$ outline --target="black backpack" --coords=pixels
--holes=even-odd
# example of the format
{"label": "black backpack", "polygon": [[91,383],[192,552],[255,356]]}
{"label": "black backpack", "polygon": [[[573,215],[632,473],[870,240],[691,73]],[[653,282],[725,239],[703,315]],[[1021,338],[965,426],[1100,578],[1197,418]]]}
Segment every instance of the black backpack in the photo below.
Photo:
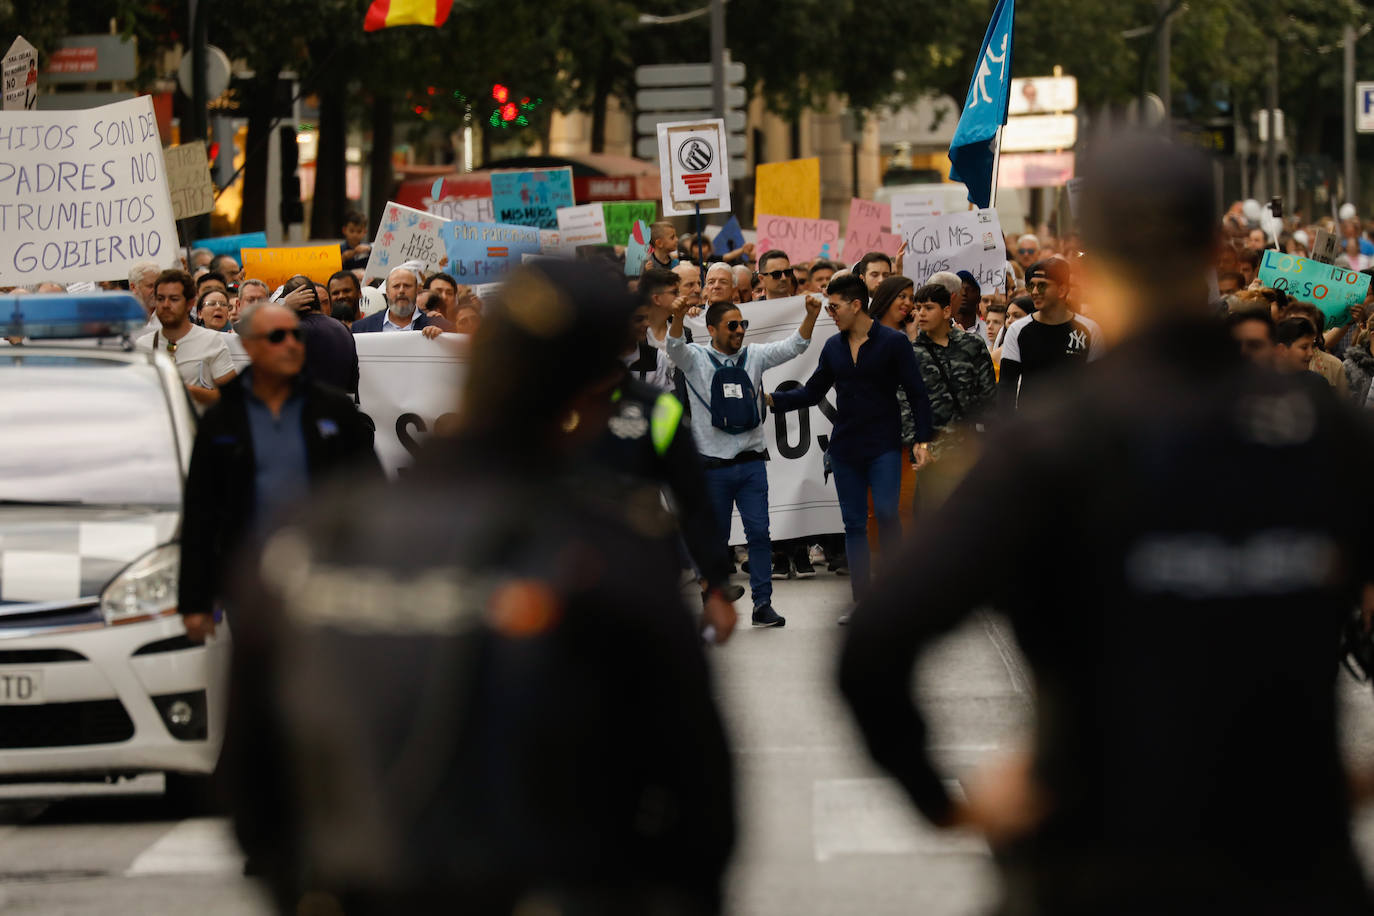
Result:
{"label": "black backpack", "polygon": [[716,369],[712,378],[709,402],[693,389],[692,394],[709,410],[713,426],[727,433],[736,434],[747,432],[759,426],[762,422],[764,413],[762,399],[756,391],[749,375],[744,368],[747,356],[747,348],[740,351],[737,363],[733,365],[725,365],[708,351],[707,355]]}

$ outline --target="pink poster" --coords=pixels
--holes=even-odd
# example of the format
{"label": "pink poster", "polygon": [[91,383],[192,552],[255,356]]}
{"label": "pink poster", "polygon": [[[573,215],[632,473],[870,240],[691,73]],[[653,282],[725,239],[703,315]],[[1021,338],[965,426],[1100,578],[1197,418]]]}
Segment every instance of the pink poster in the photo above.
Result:
{"label": "pink poster", "polygon": [[870,252],[876,250],[895,258],[902,238],[888,231],[891,227],[891,209],[889,205],[876,203],[871,201],[856,198],[852,200],[842,256],[844,263],[853,264]]}
{"label": "pink poster", "polygon": [[786,253],[792,263],[812,260],[818,257],[838,259],[841,241],[838,221],[832,220],[799,218],[762,214],[757,217],[757,234],[756,251],[759,258],[770,249],[780,249]]}

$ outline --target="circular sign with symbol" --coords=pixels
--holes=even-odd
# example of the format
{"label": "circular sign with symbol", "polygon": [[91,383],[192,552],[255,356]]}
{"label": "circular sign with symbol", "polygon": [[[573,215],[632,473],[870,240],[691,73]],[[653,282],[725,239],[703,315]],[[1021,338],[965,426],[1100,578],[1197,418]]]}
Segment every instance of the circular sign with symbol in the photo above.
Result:
{"label": "circular sign with symbol", "polygon": [[698,172],[709,168],[714,159],[714,151],[711,145],[698,137],[692,137],[685,140],[677,149],[677,160],[685,171]]}

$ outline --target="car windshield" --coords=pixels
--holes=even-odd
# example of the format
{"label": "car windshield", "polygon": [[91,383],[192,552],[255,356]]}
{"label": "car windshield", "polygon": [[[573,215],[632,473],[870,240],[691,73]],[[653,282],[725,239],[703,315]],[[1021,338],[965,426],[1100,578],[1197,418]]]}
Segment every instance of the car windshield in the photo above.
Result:
{"label": "car windshield", "polygon": [[62,503],[171,506],[181,503],[180,465],[170,410],[159,376],[152,365],[107,359],[25,353],[0,351],[0,503]]}

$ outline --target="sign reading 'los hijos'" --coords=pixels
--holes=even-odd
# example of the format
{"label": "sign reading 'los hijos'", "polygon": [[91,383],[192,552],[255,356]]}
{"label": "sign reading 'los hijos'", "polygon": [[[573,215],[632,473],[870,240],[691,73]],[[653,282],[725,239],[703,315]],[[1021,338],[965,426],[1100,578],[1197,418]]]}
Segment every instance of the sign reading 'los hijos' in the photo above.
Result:
{"label": "sign reading 'los hijos'", "polygon": [[1364,301],[1372,279],[1364,273],[1337,267],[1307,258],[1283,254],[1272,249],[1265,249],[1258,274],[1262,284],[1287,293],[1291,298],[1316,305],[1326,317],[1326,328],[1338,327],[1345,323],[1350,308]]}

